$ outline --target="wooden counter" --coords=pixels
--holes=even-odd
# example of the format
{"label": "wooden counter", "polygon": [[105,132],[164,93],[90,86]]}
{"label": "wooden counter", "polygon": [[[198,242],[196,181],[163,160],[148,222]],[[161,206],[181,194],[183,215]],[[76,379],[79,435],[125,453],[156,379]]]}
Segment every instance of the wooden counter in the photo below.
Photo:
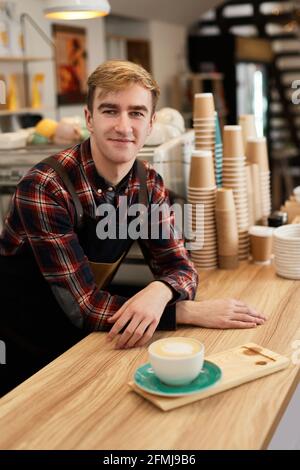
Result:
{"label": "wooden counter", "polygon": [[[147,361],[146,348],[126,350],[114,350],[105,333],[93,333],[0,400],[0,449],[7,449],[238,449],[259,449],[267,446],[299,380],[299,366],[292,363],[287,369],[208,398],[169,412],[161,411],[130,390],[127,385],[137,367]],[[154,339],[170,335],[194,336],[205,343],[207,355],[249,342],[253,342],[291,358],[294,351],[292,346],[293,340],[300,339],[300,283],[276,277],[273,266],[263,267],[244,263],[237,271],[220,270],[201,273],[198,299],[233,297],[242,299],[266,314],[270,318],[264,326],[245,330],[218,330],[179,327],[177,332],[156,333]]]}

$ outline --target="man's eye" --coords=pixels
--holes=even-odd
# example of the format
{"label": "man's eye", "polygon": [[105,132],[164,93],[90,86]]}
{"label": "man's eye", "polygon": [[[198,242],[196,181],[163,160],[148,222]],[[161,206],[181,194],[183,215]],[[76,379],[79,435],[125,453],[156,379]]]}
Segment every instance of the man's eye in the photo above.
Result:
{"label": "man's eye", "polygon": [[131,116],[136,117],[142,117],[144,116],[143,113],[137,111],[133,111],[132,113],[131,111]]}
{"label": "man's eye", "polygon": [[116,111],[114,110],[103,110],[103,113],[110,115],[115,115],[116,113]]}

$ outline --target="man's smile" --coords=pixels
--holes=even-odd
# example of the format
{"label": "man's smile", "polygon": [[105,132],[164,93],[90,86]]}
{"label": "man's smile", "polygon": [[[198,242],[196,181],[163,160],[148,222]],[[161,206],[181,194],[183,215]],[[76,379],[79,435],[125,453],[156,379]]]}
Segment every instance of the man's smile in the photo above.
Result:
{"label": "man's smile", "polygon": [[120,143],[134,143],[134,140],[130,139],[122,138],[108,138],[109,141]]}

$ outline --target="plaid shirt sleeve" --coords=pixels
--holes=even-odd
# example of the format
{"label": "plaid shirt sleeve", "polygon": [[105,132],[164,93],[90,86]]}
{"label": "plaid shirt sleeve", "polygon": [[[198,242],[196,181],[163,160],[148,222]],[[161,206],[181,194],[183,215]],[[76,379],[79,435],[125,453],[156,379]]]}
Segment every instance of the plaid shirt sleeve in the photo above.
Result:
{"label": "plaid shirt sleeve", "polygon": [[78,326],[88,331],[99,330],[106,330],[110,327],[107,321],[108,317],[114,314],[124,303],[127,299],[121,296],[110,294],[97,288],[87,259],[78,241],[77,235],[74,231],[74,209],[67,192],[56,182],[55,178],[48,178],[44,181],[45,177],[36,170],[25,177],[18,186],[15,196],[15,203],[22,223],[22,227],[27,237],[41,272],[53,291],[62,290],[71,294],[72,298],[76,300],[75,307],[79,310],[76,314]]}
{"label": "plaid shirt sleeve", "polygon": [[[170,286],[175,294],[171,302],[172,303],[184,300],[193,300],[195,296],[198,283],[198,274],[191,260],[190,260],[182,238],[179,238],[175,228],[175,219],[173,211],[170,211],[170,202],[168,192],[160,175],[150,168],[148,179],[148,190],[150,190],[150,201],[152,209],[149,216],[148,233],[148,239],[141,240],[144,254],[156,278]],[[161,211],[161,215],[158,220],[159,208]],[[165,238],[162,234],[165,233]]]}

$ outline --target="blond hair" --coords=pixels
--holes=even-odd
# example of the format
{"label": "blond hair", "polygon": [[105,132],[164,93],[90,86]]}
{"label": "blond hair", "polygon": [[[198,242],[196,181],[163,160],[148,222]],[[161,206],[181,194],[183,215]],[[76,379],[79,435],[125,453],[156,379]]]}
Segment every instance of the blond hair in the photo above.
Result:
{"label": "blond hair", "polygon": [[103,95],[104,95],[110,92],[115,92],[123,89],[127,86],[135,83],[140,85],[151,92],[152,98],[152,114],[154,113],[159,96],[160,90],[158,85],[149,72],[148,72],[141,66],[129,61],[115,60],[108,60],[97,67],[95,71],[88,77],[87,86],[88,84],[87,101],[87,105],[90,112],[92,113],[95,92],[96,88],[100,88]]}

